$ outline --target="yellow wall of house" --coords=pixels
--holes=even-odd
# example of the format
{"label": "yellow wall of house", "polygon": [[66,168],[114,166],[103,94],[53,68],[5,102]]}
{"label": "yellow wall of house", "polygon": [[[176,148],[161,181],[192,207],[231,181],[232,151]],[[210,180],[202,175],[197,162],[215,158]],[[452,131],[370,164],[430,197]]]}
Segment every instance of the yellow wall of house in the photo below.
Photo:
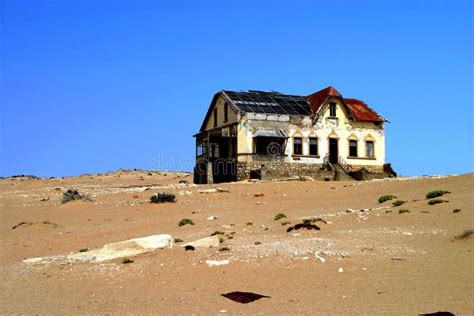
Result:
{"label": "yellow wall of house", "polygon": [[[385,138],[383,125],[377,126],[370,122],[355,122],[350,120],[345,107],[340,100],[329,101],[337,104],[336,113],[336,118],[331,118],[330,113],[329,104],[325,104],[321,110],[323,111],[314,125],[310,127],[291,126],[290,131],[290,137],[287,148],[287,154],[293,154],[293,135],[303,135],[303,155],[307,155],[309,150],[309,136],[316,136],[318,139],[318,144],[319,162],[322,162],[324,158],[329,152],[329,138],[338,138],[338,153],[349,165],[371,165],[376,166],[385,164]],[[349,157],[349,139],[353,139],[357,140],[357,147],[358,153],[357,157]],[[374,158],[367,157],[366,152],[366,140],[370,140],[374,142]],[[300,157],[298,162],[305,162],[314,161],[314,158],[310,158]]]}
{"label": "yellow wall of house", "polygon": [[[208,120],[206,123],[206,130],[212,129],[213,128],[218,127],[232,123],[237,122],[238,117],[236,112],[230,104],[230,102],[228,106],[228,120],[226,121],[224,120],[225,116],[224,111],[224,107],[225,101],[221,95],[216,102],[214,106],[211,111],[211,115],[210,115]],[[214,125],[214,109],[217,109],[217,126]]]}

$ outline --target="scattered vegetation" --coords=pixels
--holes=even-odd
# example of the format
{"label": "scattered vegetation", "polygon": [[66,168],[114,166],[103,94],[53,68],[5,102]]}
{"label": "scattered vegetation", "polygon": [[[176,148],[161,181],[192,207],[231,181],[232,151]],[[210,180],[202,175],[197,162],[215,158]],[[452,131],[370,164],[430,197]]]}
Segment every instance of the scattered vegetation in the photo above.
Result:
{"label": "scattered vegetation", "polygon": [[285,222],[281,222],[282,227],[283,226],[291,224],[291,222],[287,221],[283,221]]}
{"label": "scattered vegetation", "polygon": [[406,209],[400,209],[399,212],[399,214],[408,213],[410,213],[410,210]]}
{"label": "scattered vegetation", "polygon": [[90,249],[86,248],[83,248],[79,249],[79,252],[86,252]]}
{"label": "scattered vegetation", "polygon": [[222,231],[216,230],[218,231],[214,231],[210,236],[220,235],[224,235],[225,233]]}
{"label": "scattered vegetation", "polygon": [[194,224],[193,220],[192,220],[188,218],[183,218],[185,219],[181,219],[178,224],[178,226],[190,225],[194,225]]}
{"label": "scattered vegetation", "polygon": [[466,230],[461,234],[454,237],[459,240],[463,240],[466,239],[471,238],[471,237],[474,233],[474,229],[468,229]]}
{"label": "scattered vegetation", "polygon": [[284,213],[279,213],[275,216],[274,220],[279,220],[284,218],[288,218],[287,217]]}
{"label": "scattered vegetation", "polygon": [[87,195],[80,194],[78,190],[77,190],[70,189],[63,193],[63,197],[62,198],[61,203],[64,204],[71,201],[76,200],[91,200],[89,196]]}
{"label": "scattered vegetation", "polygon": [[392,205],[396,207],[399,206],[403,205],[403,204],[407,202],[402,200],[401,200],[397,200],[393,202]]}
{"label": "scattered vegetation", "polygon": [[257,241],[253,244],[258,245],[262,244],[261,243],[260,241]]}
{"label": "scattered vegetation", "polygon": [[182,243],[183,241],[183,240],[179,238],[175,238],[174,241],[176,243]]}
{"label": "scattered vegetation", "polygon": [[383,203],[389,200],[391,200],[395,198],[398,198],[394,195],[383,195],[385,196],[381,196],[378,200],[379,203]]}
{"label": "scattered vegetation", "polygon": [[225,241],[224,237],[220,236],[222,237],[219,237],[219,243],[223,243]]}
{"label": "scattered vegetation", "polygon": [[131,259],[127,257],[125,257],[124,259],[123,257],[122,263],[125,264],[133,263],[134,261]]}
{"label": "scattered vegetation", "polygon": [[426,195],[426,199],[429,199],[442,196],[445,194],[451,193],[450,191],[442,190],[435,190],[430,192]]}
{"label": "scattered vegetation", "polygon": [[433,199],[428,201],[428,205],[433,205],[443,203],[447,203],[450,201],[439,199]]}
{"label": "scattered vegetation", "polygon": [[158,193],[156,194],[151,196],[150,199],[150,203],[164,203],[168,202],[175,203],[176,201],[176,197],[174,194],[166,193]]}
{"label": "scattered vegetation", "polygon": [[247,226],[251,226],[255,224],[252,222],[247,222],[246,224]]}

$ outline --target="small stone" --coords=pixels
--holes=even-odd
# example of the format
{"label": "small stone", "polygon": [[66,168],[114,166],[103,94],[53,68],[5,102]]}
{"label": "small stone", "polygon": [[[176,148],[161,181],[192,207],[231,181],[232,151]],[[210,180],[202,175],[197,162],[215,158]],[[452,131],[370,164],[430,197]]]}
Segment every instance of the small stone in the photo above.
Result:
{"label": "small stone", "polygon": [[206,220],[210,221],[218,219],[218,217],[214,215],[212,215],[206,218],[208,219]]}
{"label": "small stone", "polygon": [[338,270],[339,274],[340,273],[344,272],[343,268],[341,266]]}

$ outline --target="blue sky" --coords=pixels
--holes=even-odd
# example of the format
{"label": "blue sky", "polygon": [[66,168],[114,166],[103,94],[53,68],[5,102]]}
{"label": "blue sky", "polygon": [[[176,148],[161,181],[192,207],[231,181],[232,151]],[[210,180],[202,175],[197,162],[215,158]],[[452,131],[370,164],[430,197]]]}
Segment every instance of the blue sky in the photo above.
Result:
{"label": "blue sky", "polygon": [[220,90],[276,90],[286,93],[306,95],[330,85],[335,86],[344,96],[362,99],[391,121],[386,128],[386,158],[401,175],[447,174],[473,172],[473,6],[471,1],[150,1],[24,1],[0,0],[0,177],[15,174],[34,174],[40,176],[60,176],[109,171],[120,168],[191,169],[194,161],[194,134],[198,130],[214,93]]}

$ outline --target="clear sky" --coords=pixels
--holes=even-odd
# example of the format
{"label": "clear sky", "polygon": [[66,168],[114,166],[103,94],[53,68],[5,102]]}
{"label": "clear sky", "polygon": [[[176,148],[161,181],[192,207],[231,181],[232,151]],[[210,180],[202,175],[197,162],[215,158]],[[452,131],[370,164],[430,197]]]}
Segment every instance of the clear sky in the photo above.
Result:
{"label": "clear sky", "polygon": [[220,90],[276,90],[284,93],[306,95],[331,85],[337,88],[344,96],[362,99],[391,121],[386,126],[386,158],[401,175],[447,174],[473,172],[473,5],[471,1],[217,1],[22,1],[0,0],[0,176],[31,174],[42,176],[61,176],[110,171],[120,168],[193,169],[195,145],[192,135],[198,131],[213,95]]}

